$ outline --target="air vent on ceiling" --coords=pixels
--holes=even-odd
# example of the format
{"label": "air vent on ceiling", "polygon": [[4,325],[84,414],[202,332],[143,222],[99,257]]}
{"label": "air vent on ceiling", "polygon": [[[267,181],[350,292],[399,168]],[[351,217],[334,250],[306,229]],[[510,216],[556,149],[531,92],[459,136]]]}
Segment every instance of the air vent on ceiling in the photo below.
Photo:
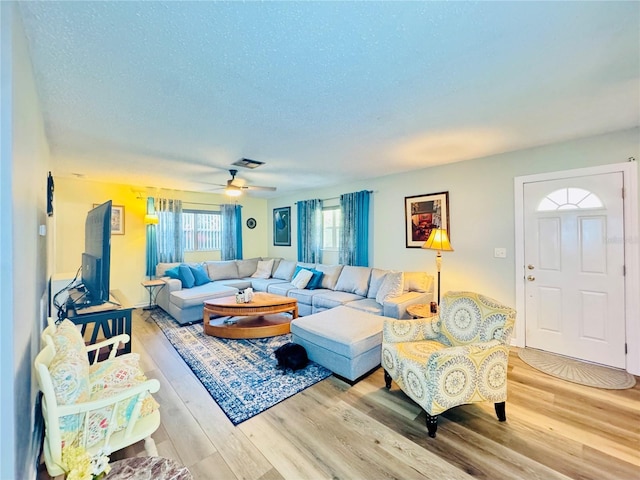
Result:
{"label": "air vent on ceiling", "polygon": [[253,169],[254,169],[264,164],[265,162],[258,161],[246,158],[241,158],[231,165],[238,166]]}

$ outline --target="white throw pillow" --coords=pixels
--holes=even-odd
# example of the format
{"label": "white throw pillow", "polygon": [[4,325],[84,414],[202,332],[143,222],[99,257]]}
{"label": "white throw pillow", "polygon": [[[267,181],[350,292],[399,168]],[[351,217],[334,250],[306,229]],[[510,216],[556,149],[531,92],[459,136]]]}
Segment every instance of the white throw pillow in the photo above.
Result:
{"label": "white throw pillow", "polygon": [[256,271],[250,276],[253,278],[258,278],[267,279],[271,277],[272,267],[273,267],[274,259],[271,259],[267,261],[258,261]]}
{"label": "white throw pillow", "polygon": [[403,294],[404,280],[403,272],[390,272],[385,275],[384,280],[376,295],[376,302],[382,305],[388,298],[399,296]]}
{"label": "white throw pillow", "polygon": [[291,284],[295,286],[295,287],[299,289],[303,289],[306,287],[313,275],[312,271],[304,269],[301,269],[296,276],[292,279]]}
{"label": "white throw pillow", "polygon": [[404,292],[419,292],[423,293],[428,291],[429,287],[429,277],[426,272],[404,272]]}

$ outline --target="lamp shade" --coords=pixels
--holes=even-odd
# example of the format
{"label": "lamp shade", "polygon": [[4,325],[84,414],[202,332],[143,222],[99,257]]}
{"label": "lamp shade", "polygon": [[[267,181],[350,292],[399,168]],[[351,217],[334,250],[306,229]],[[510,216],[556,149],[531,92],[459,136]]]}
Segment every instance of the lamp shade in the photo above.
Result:
{"label": "lamp shade", "polygon": [[145,217],[144,222],[145,220],[145,224],[157,224],[159,223],[159,219],[157,215],[155,214],[146,214]]}
{"label": "lamp shade", "polygon": [[427,249],[442,251],[451,251],[455,250],[451,246],[446,229],[432,229],[427,241],[423,244],[422,248]]}

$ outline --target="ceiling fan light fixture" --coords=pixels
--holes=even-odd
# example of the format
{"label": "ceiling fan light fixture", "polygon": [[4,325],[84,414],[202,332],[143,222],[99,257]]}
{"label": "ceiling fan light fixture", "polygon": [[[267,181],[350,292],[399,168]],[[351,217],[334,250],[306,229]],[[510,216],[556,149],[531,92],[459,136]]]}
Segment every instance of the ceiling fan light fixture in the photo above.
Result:
{"label": "ceiling fan light fixture", "polygon": [[228,185],[225,189],[225,194],[228,196],[237,197],[242,195],[242,190],[238,187],[232,185]]}

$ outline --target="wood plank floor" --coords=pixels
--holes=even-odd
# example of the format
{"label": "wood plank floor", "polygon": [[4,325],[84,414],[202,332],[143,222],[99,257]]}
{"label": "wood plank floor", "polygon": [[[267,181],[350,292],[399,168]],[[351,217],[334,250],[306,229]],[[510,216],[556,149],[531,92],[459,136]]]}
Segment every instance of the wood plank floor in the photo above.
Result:
{"label": "wood plank floor", "polygon": [[[437,437],[433,440],[426,435],[425,414],[394,385],[386,391],[381,368],[352,387],[332,376],[239,425],[234,427],[148,315],[137,309],[133,322],[133,351],[140,353],[146,375],[160,380],[161,388],[156,397],[161,405],[162,425],[154,435],[160,455],[171,458],[188,467],[196,480],[357,479],[541,479],[640,479],[640,383],[628,390],[601,390],[561,381],[541,373],[525,364],[512,351],[509,368],[509,397],[507,403],[507,422],[498,423],[492,403],[461,406],[450,410],[440,417]],[[112,454],[112,460],[145,454],[140,443]]]}

